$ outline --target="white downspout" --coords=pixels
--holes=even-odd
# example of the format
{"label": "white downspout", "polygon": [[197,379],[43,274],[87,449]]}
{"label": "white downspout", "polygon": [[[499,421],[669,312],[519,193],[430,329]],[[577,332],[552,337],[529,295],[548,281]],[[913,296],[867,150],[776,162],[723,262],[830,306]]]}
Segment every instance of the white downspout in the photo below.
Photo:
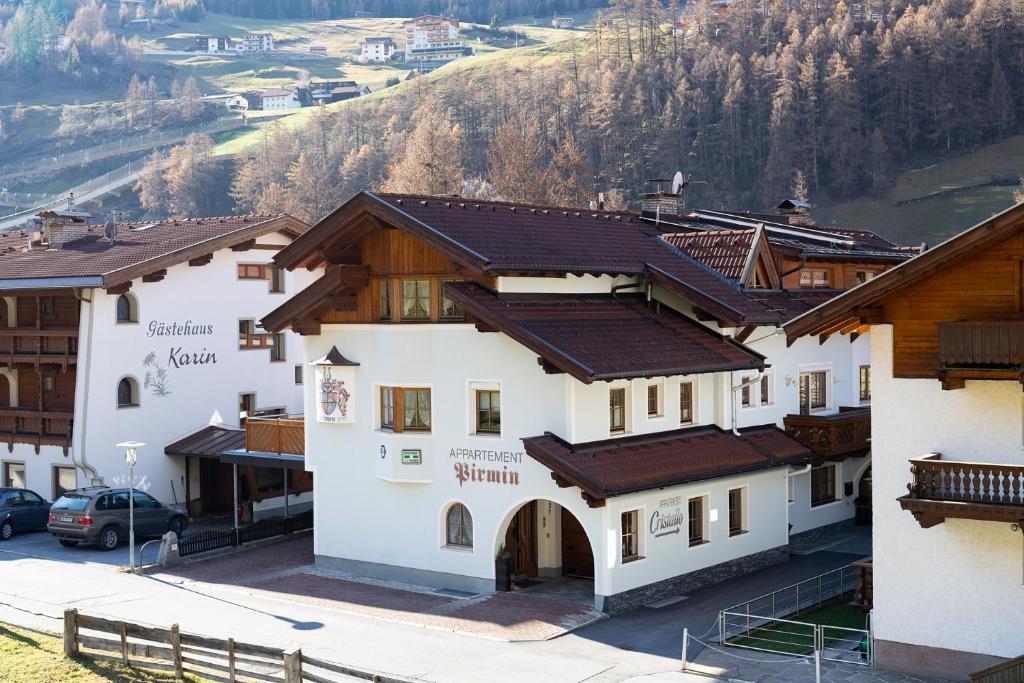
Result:
{"label": "white downspout", "polygon": [[90,290],[91,297],[87,299],[83,296],[78,297],[83,308],[87,308],[87,314],[81,316],[79,334],[79,339],[76,374],[75,409],[73,428],[73,442],[71,452],[72,461],[90,480],[93,485],[103,482],[97,470],[87,462],[85,450],[89,387],[89,379],[91,372],[92,332],[94,324],[94,305],[95,290]]}
{"label": "white downspout", "polygon": [[735,436],[739,436],[736,400],[737,394],[743,388],[760,383],[764,375],[763,369],[758,371],[758,373],[756,377],[743,381],[737,385],[732,385],[733,380],[736,371],[730,371],[730,382],[732,391],[730,411],[731,415],[731,428],[732,432]]}

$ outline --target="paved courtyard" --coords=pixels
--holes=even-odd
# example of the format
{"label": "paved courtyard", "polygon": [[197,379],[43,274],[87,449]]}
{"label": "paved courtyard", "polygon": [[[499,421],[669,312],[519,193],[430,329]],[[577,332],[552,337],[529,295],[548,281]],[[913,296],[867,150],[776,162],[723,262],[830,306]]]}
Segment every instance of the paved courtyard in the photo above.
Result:
{"label": "paved courtyard", "polygon": [[[703,649],[691,642],[690,655],[699,671],[679,672],[683,627],[707,643],[719,609],[849,563],[865,554],[864,531],[847,530],[822,543],[822,548],[765,570],[691,594],[670,605],[640,609],[573,629],[589,612],[578,583],[566,590],[550,584],[510,594],[465,597],[414,586],[405,591],[390,583],[358,581],[313,569],[309,536],[148,576],[133,576],[115,571],[115,556],[90,549],[62,549],[45,534],[29,534],[0,545],[0,621],[59,632],[62,611],[69,606],[100,616],[129,619],[162,626],[178,623],[184,631],[278,647],[298,645],[312,655],[364,669],[420,681],[607,683],[622,681],[749,681],[753,683],[791,683],[814,680],[813,667],[803,660],[729,648]],[[832,683],[917,683],[918,679],[888,675],[862,667],[826,665],[823,680]]]}

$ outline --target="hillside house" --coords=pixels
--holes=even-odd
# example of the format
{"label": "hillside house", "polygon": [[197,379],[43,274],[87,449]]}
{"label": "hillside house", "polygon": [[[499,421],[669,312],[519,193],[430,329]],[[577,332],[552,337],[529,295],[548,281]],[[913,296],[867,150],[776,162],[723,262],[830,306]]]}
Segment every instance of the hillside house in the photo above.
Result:
{"label": "hillside house", "polygon": [[240,46],[240,51],[246,53],[265,53],[272,52],[274,48],[273,35],[268,32],[256,32],[254,33],[246,33],[243,37]]}
{"label": "hillside house", "polygon": [[453,18],[430,15],[426,15],[404,22],[406,34],[405,63],[415,63],[422,68],[432,68],[474,54],[475,50],[459,38],[459,22]]}
{"label": "hillside house", "polygon": [[[829,258],[842,263],[854,252],[881,252],[877,236],[757,227],[741,236],[710,219],[678,216],[675,225],[641,214],[362,192],[339,208],[274,258],[277,268],[314,273],[319,279],[261,319],[266,330],[303,334],[307,412],[306,459],[325,495],[314,496],[317,520],[352,519],[372,513],[374,524],[317,524],[314,535],[316,562],[324,567],[470,592],[500,589],[497,556],[521,582],[566,576],[594,594],[595,606],[612,614],[782,561],[791,535],[849,519],[854,513],[854,492],[870,474],[868,340],[803,340],[788,348],[777,326],[840,292],[783,286],[780,264],[791,237],[807,240],[807,251],[836,249]],[[878,264],[886,269],[911,257],[893,246]]]}
{"label": "hillside house", "polygon": [[360,60],[364,62],[373,63],[383,63],[391,59],[399,47],[391,37],[383,36],[385,37],[370,37],[363,41],[360,50]]}
{"label": "hillside house", "polygon": [[224,53],[233,50],[233,43],[231,37],[221,36],[198,36],[195,38],[194,49],[198,52],[204,52],[213,54]]}
{"label": "hillside house", "polygon": [[575,21],[573,17],[556,17],[551,20],[551,26],[557,29],[572,29],[575,25]]}
{"label": "hillside house", "polygon": [[[249,216],[92,225],[87,214],[51,210],[40,214],[41,225],[32,231],[9,231],[0,236],[0,404],[0,438],[6,447],[0,457],[0,486],[27,486],[54,500],[67,490],[91,484],[126,485],[127,471],[118,443],[135,440],[149,444],[139,451],[135,485],[167,503],[185,503],[193,515],[231,511],[232,467],[219,461],[217,453],[187,457],[165,455],[164,447],[211,424],[239,436],[246,421],[267,413],[300,413],[301,389],[294,380],[300,342],[295,335],[266,333],[255,322],[261,311],[306,286],[311,278],[274,269],[270,258],[307,228],[288,216]],[[258,471],[242,466],[242,475],[257,486],[246,486],[253,513],[275,505],[270,490],[281,491],[281,470]]]}
{"label": "hillside house", "polygon": [[271,88],[260,92],[260,109],[265,111],[294,109],[303,107],[301,94],[299,88]]}

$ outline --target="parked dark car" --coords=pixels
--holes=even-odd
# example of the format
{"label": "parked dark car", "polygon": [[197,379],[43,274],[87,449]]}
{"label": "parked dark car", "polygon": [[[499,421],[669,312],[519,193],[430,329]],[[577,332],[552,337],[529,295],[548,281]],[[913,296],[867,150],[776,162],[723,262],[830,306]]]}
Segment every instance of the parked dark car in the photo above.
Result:
{"label": "parked dark car", "polygon": [[[104,487],[88,487],[67,492],[51,506],[47,528],[65,547],[77,546],[81,543],[95,543],[101,550],[110,551],[118,547],[129,536],[129,490]],[[145,492],[134,490],[134,525],[136,537],[157,537],[170,530],[181,536],[188,524],[188,518],[183,508],[163,504]]]}
{"label": "parked dark car", "polygon": [[8,488],[0,488],[0,541],[9,540],[15,532],[34,531],[45,531],[47,527],[47,520],[50,504],[35,492],[26,489]]}

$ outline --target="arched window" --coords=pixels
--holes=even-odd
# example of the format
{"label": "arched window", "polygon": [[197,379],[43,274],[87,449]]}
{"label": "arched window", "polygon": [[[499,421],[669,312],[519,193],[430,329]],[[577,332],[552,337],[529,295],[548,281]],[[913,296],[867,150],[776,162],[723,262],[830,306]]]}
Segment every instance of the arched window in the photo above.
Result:
{"label": "arched window", "polygon": [[139,394],[137,381],[133,378],[129,377],[124,377],[119,381],[117,389],[117,402],[119,408],[139,406]]}
{"label": "arched window", "polygon": [[127,323],[138,322],[138,318],[137,305],[134,297],[128,294],[121,294],[116,301],[116,323]]}
{"label": "arched window", "polygon": [[473,548],[473,527],[472,516],[466,507],[460,503],[455,503],[449,509],[446,515],[446,545],[469,548]]}

